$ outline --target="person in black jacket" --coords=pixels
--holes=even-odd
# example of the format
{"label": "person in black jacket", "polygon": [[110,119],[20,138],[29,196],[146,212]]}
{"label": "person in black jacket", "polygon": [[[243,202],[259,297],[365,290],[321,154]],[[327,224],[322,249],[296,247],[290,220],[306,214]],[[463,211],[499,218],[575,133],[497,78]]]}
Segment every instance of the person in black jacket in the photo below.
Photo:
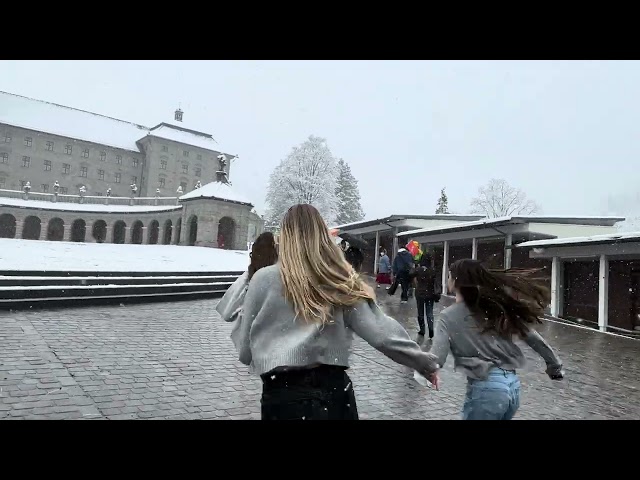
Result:
{"label": "person in black jacket", "polygon": [[425,336],[425,313],[427,322],[429,334],[429,338],[433,338],[434,332],[434,313],[433,315],[434,302],[439,301],[440,296],[437,292],[436,282],[437,278],[436,272],[432,267],[432,257],[428,254],[424,254],[421,259],[418,267],[412,275],[412,280],[415,287],[415,295],[418,311],[419,335]]}
{"label": "person in black jacket", "polygon": [[402,289],[401,298],[401,303],[407,303],[409,286],[411,280],[410,275],[414,265],[414,259],[410,252],[404,248],[400,248],[393,261],[392,266],[392,271],[394,276],[394,280],[392,285],[388,291],[389,295],[394,295],[399,283]]}

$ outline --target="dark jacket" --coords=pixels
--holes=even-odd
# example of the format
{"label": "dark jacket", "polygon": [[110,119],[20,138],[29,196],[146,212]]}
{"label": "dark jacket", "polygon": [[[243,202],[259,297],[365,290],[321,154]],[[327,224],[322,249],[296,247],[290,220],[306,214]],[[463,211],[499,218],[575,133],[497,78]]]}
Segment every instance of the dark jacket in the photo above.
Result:
{"label": "dark jacket", "polygon": [[411,278],[416,278],[416,283],[415,296],[417,297],[429,299],[436,299],[438,296],[436,288],[436,273],[434,269],[429,267],[421,266],[416,269]]}
{"label": "dark jacket", "polygon": [[412,269],[414,265],[414,261],[413,257],[410,252],[402,248],[397,254],[393,261],[392,268],[393,274],[396,275],[400,274],[407,273]]}
{"label": "dark jacket", "polygon": [[363,254],[362,254],[361,250],[355,247],[349,247],[345,253],[345,257],[347,261],[351,264],[354,269],[358,270],[361,266],[363,262],[364,258]]}

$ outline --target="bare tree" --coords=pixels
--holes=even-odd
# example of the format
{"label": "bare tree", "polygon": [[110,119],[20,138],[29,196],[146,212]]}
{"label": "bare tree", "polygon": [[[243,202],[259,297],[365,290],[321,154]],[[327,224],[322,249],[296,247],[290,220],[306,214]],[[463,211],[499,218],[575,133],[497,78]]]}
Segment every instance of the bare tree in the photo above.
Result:
{"label": "bare tree", "polygon": [[511,216],[515,214],[524,215],[534,214],[540,212],[540,207],[535,201],[528,199],[526,195],[522,190],[511,186],[503,179],[491,179],[488,184],[479,188],[477,196],[471,200],[471,213],[483,213],[490,218]]}

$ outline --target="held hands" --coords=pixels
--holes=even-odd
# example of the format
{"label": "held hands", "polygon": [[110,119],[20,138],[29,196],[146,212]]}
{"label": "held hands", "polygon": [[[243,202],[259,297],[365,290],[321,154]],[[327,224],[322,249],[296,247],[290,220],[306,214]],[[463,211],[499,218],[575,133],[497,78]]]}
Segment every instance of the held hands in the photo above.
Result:
{"label": "held hands", "polygon": [[437,371],[428,376],[427,378],[436,390],[437,391],[439,391],[439,387],[440,381],[439,376]]}

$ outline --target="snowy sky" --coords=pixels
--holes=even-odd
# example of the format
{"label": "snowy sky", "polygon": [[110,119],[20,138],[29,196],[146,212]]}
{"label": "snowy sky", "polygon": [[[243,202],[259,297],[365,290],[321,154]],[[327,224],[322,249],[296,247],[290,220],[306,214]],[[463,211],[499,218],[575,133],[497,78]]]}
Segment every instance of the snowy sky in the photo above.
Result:
{"label": "snowy sky", "polygon": [[0,61],[0,90],[80,108],[149,126],[171,120],[179,103],[184,112],[185,125],[211,133],[224,151],[241,156],[232,166],[231,181],[262,209],[269,173],[291,149],[312,134],[325,137],[335,156],[347,160],[359,182],[363,206],[368,218],[407,213],[433,213],[441,186],[446,186],[451,210],[464,214],[478,187],[493,177],[501,177],[523,190],[541,205],[545,214],[639,214],[640,208],[639,182],[640,62],[631,61],[154,61]]}

